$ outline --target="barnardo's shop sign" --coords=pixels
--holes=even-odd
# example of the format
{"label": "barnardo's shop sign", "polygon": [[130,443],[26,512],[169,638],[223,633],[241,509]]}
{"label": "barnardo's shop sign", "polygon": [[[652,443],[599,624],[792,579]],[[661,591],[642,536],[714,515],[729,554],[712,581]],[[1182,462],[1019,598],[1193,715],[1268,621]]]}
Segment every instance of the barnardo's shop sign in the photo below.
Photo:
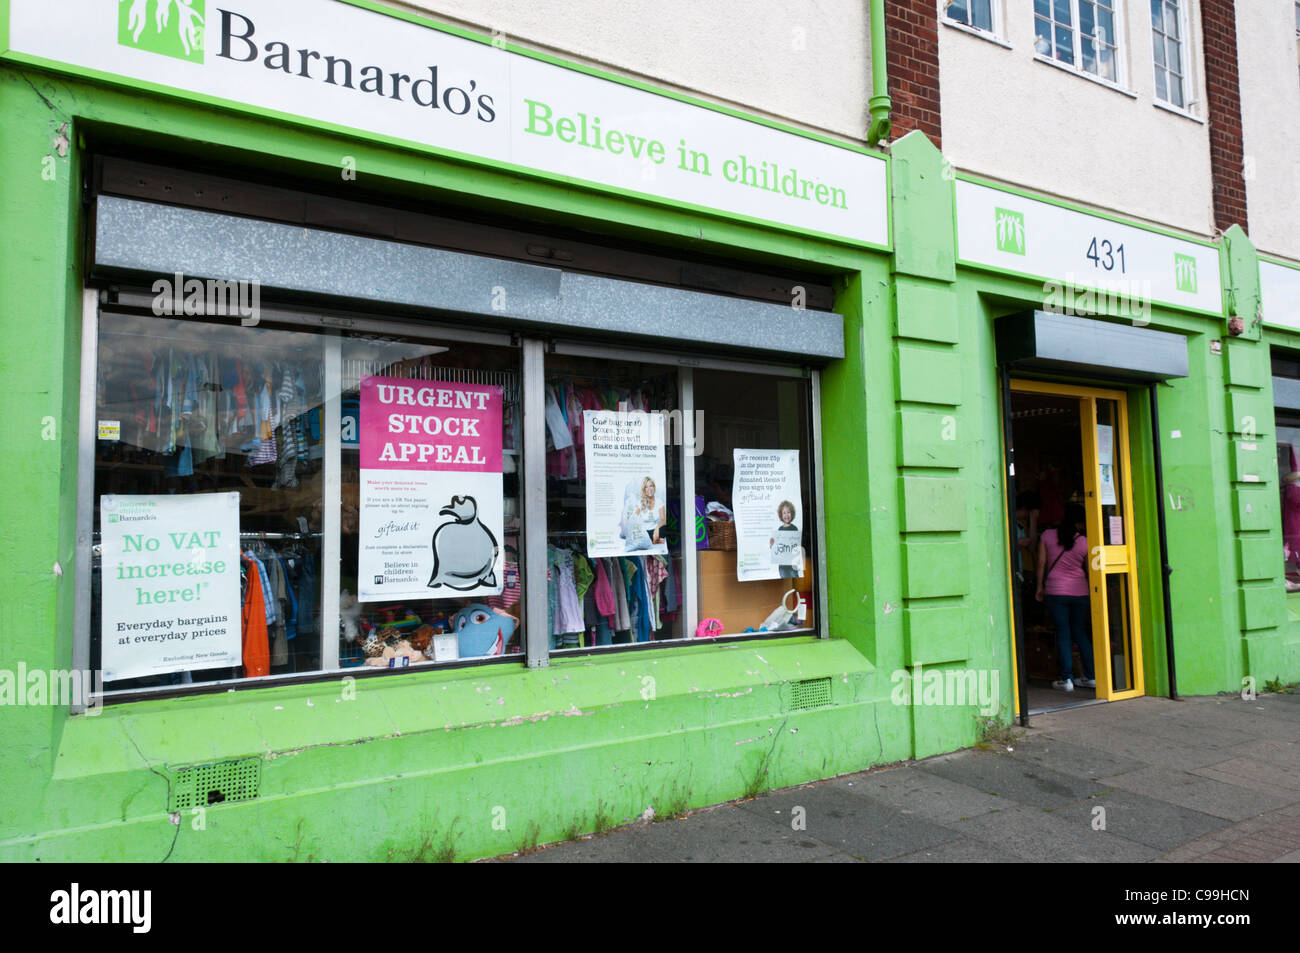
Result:
{"label": "barnardo's shop sign", "polygon": [[214,98],[231,107],[276,114],[411,142],[437,152],[592,183],[688,205],[880,246],[888,243],[884,159],[614,81],[338,0],[120,0],[9,0],[9,58]]}
{"label": "barnardo's shop sign", "polygon": [[[1132,307],[1132,317],[1149,319],[1149,304],[1156,303],[1220,314],[1223,308],[1218,248],[964,180],[956,181],[958,257],[963,263],[1017,273],[1047,281],[1044,289],[1048,310],[1065,313],[1106,310],[1098,304],[1109,299],[1121,312]],[[1072,288],[1094,289],[1096,293],[1082,305]]]}
{"label": "barnardo's shop sign", "polygon": [[238,492],[164,495],[103,495],[99,506],[102,555],[102,665],[104,681],[241,665],[239,493]]}

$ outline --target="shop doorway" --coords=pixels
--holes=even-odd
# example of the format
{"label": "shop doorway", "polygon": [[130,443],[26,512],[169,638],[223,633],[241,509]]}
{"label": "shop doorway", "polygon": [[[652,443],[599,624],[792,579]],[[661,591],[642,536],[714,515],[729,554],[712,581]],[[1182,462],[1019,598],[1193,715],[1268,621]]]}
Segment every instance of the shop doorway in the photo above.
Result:
{"label": "shop doorway", "polygon": [[[1015,633],[1018,663],[1025,666],[1024,689],[1017,679],[1018,709],[1031,714],[1144,694],[1138,607],[1139,598],[1129,458],[1127,395],[1122,391],[1011,379],[1008,394],[1009,445],[1014,454],[1016,513],[1009,540],[1013,586],[1017,587],[1020,615]],[[1039,548],[1054,556],[1060,552],[1057,529],[1064,521],[1086,536],[1087,557],[1081,573],[1076,564],[1051,582],[1057,566],[1071,566],[1067,558],[1042,560],[1046,593],[1039,599]],[[1086,607],[1075,594],[1073,616],[1068,615],[1071,600],[1049,598],[1053,588],[1087,589]],[[1063,625],[1082,634],[1062,644]],[[1061,663],[1064,651],[1072,653],[1069,667]],[[1068,692],[1062,677],[1067,670],[1072,676]]]}

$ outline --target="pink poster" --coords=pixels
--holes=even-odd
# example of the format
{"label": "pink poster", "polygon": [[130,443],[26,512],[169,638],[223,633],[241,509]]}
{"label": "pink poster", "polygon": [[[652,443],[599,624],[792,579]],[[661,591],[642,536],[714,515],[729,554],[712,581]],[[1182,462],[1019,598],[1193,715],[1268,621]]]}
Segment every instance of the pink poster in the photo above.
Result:
{"label": "pink poster", "polygon": [[360,502],[359,598],[363,601],[453,598],[501,593],[503,564],[502,388],[494,386],[370,376],[360,381]]}

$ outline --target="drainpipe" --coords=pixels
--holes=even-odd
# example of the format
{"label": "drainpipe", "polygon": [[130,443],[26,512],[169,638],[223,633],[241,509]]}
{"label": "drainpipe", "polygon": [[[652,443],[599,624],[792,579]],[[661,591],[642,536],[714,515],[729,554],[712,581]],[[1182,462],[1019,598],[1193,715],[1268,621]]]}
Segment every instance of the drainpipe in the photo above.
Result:
{"label": "drainpipe", "polygon": [[888,92],[888,73],[886,55],[885,0],[870,0],[870,26],[871,62],[873,93],[869,100],[869,108],[871,119],[867,138],[870,145],[876,145],[882,140],[888,138],[891,130],[891,102]]}

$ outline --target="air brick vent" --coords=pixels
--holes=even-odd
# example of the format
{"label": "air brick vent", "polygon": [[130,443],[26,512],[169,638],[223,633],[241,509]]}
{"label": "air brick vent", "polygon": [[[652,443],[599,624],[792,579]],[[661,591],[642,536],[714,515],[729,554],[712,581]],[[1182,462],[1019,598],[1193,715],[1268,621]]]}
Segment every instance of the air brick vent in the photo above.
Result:
{"label": "air brick vent", "polygon": [[831,677],[801,680],[792,683],[791,710],[803,710],[826,706],[832,704],[831,685]]}
{"label": "air brick vent", "polygon": [[175,812],[221,803],[245,801],[257,798],[259,793],[261,758],[253,757],[238,760],[182,767],[171,771],[172,787],[168,811]]}

